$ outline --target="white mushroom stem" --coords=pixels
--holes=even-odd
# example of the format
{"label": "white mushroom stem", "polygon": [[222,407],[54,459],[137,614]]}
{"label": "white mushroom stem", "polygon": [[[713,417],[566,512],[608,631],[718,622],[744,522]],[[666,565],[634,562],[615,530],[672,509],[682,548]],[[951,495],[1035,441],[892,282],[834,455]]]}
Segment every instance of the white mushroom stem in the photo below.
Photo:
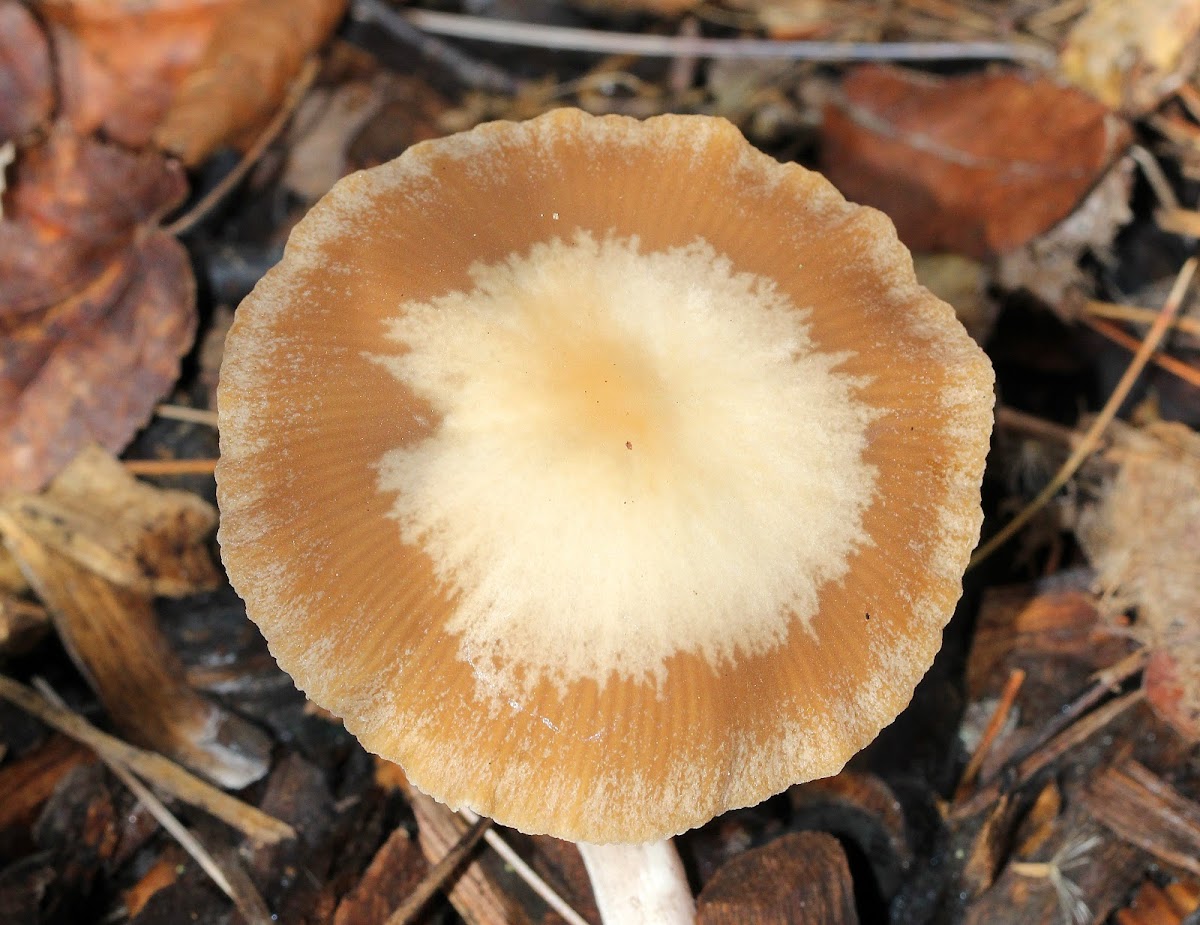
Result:
{"label": "white mushroom stem", "polygon": [[695,904],[678,854],[670,839],[664,841],[630,845],[615,844],[609,845],[578,844],[588,872],[598,908],[604,925],[691,925],[695,915]]}

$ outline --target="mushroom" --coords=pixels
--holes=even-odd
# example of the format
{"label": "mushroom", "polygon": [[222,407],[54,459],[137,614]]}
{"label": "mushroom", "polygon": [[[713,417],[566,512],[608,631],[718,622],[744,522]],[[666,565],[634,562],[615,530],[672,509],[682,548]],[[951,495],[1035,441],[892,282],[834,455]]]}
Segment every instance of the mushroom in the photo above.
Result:
{"label": "mushroom", "polygon": [[[518,829],[583,842],[593,876],[629,843],[679,876],[678,860],[661,840],[806,780],[834,774],[902,710],[937,651],[981,523],[979,490],[991,426],[992,368],[948,307],[916,283],[910,257],[883,214],[847,203],[822,176],[755,151],[732,125],[718,118],[668,115],[642,121],[561,109],[524,123],[499,122],[413,147],[395,161],[345,178],[294,229],[283,260],[240,306],[227,345],[220,386],[219,542],[230,577],[281,665],[313,700],[338,715],[368,749],[400,764],[420,790]],[[691,896],[676,892],[682,921]]]}

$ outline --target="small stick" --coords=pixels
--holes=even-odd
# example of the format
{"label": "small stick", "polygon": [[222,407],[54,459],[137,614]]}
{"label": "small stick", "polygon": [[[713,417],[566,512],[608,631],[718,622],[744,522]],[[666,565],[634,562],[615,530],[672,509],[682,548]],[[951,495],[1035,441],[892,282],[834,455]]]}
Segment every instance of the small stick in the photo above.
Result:
{"label": "small stick", "polygon": [[1076,446],[1083,440],[1084,435],[1072,429],[1001,404],[996,410],[996,422],[998,427],[1072,447]]}
{"label": "small stick", "polygon": [[951,818],[959,820],[969,818],[987,809],[997,801],[1003,792],[1012,790],[1024,785],[1038,773],[1071,749],[1083,742],[1127,710],[1145,698],[1144,691],[1139,689],[1114,699],[1088,714],[1015,766],[1012,776],[1002,775],[980,788],[971,799],[952,808],[949,814]]}
{"label": "small stick", "polygon": [[1139,145],[1133,145],[1128,151],[1141,168],[1161,207],[1170,210],[1176,210],[1180,209],[1180,204],[1162,168],[1151,152]]}
{"label": "small stick", "polygon": [[[546,904],[570,925],[590,925],[587,921],[577,912],[534,871],[493,827],[488,829],[484,835],[485,841]],[[473,825],[480,818],[469,809],[461,808],[458,813]]]}
{"label": "small stick", "polygon": [[[1151,325],[1159,312],[1147,308],[1093,300],[1087,300],[1083,307],[1083,312],[1094,317],[1145,325]],[[1178,316],[1172,321],[1173,326],[1186,333],[1200,337],[1200,319],[1187,316]]]}
{"label": "small stick", "polygon": [[1011,671],[997,704],[987,724],[976,749],[969,760],[954,794],[953,803],[961,802],[975,783],[980,769],[1005,724],[1026,677],[1026,672],[1020,668],[1016,668]]}
{"label": "small stick", "polygon": [[446,68],[465,86],[477,90],[515,96],[522,88],[521,82],[492,64],[473,58],[456,47],[422,31],[410,23],[404,15],[376,0],[353,0],[351,16],[357,21],[377,24],[397,39],[415,48],[417,52],[429,60]]}
{"label": "small stick", "polygon": [[1200,237],[1200,212],[1181,208],[1158,208],[1154,214],[1155,222],[1161,230],[1185,237],[1193,238]]}
{"label": "small stick", "polygon": [[[243,889],[237,889],[228,877],[222,866],[209,852],[195,835],[182,824],[148,787],[129,771],[127,767],[101,753],[101,759],[118,779],[125,785],[168,833],[173,837],[235,905],[250,925],[271,925],[271,916],[264,902],[246,878],[233,878],[242,882]],[[47,682],[38,677],[33,682],[34,686],[50,704],[64,710],[68,709],[65,703]]]}
{"label": "small stick", "polygon": [[268,844],[295,837],[296,833],[291,826],[227,794],[193,775],[163,756],[137,748],[98,729],[73,711],[55,706],[32,689],[0,673],[0,697],[15,704],[45,723],[90,748],[103,758],[120,764],[167,793],[218,818],[237,829],[256,842]]}
{"label": "small stick", "polygon": [[281,107],[245,153],[237,165],[185,213],[164,228],[167,233],[177,237],[190,232],[240,182],[279,135],[317,76],[319,63],[315,57],[308,57],[290,86]]}
{"label": "small stick", "polygon": [[1163,339],[1171,321],[1179,312],[1197,267],[1197,257],[1191,257],[1184,263],[1162,308],[1106,403],[1087,430],[1082,441],[1077,445],[1051,481],[1011,520],[985,543],[976,550],[969,562],[968,569],[975,567],[1011,538],[1064,487],[1097,445],[1102,434],[1113,419],[1148,361]]}
{"label": "small stick", "polygon": [[211,410],[171,404],[160,404],[155,411],[157,416],[166,419],[206,425],[216,428],[218,424],[218,417],[217,412]]}
{"label": "small stick", "polygon": [[482,837],[491,824],[491,819],[480,816],[462,835],[455,845],[427,874],[413,892],[393,913],[386,921],[386,925],[408,925],[438,890],[453,876]]}
{"label": "small stick", "polygon": [[[1138,340],[1113,323],[1099,318],[1085,318],[1081,319],[1084,324],[1105,338],[1130,351],[1136,351],[1140,345]],[[1172,356],[1157,353],[1151,361],[1156,365],[1196,388],[1200,388],[1200,370]]]}
{"label": "small stick", "polygon": [[[727,39],[605,31],[490,19],[418,9],[408,9],[401,15],[412,25],[429,33],[470,40],[567,51],[669,58],[690,57],[738,59],[784,58],[819,62],[894,61],[1005,60],[1022,62],[1048,69],[1054,68],[1056,57],[1047,49],[1031,45],[990,41],[946,42],[884,42],[874,43],[797,41],[745,38]],[[375,5],[364,0],[355,0],[355,16]]]}
{"label": "small stick", "polygon": [[1012,756],[1011,763],[1019,763],[1069,726],[1106,695],[1113,692],[1122,683],[1144,668],[1149,658],[1148,650],[1140,648],[1124,658],[1092,675],[1090,687],[1057,714],[1031,741],[1027,743]]}
{"label": "small stick", "polygon": [[1194,86],[1188,83],[1184,83],[1177,90],[1177,97],[1193,118],[1200,122],[1200,94]]}
{"label": "small stick", "polygon": [[207,475],[212,474],[215,470],[218,459],[177,459],[173,460],[122,460],[124,466],[131,474],[139,476]]}

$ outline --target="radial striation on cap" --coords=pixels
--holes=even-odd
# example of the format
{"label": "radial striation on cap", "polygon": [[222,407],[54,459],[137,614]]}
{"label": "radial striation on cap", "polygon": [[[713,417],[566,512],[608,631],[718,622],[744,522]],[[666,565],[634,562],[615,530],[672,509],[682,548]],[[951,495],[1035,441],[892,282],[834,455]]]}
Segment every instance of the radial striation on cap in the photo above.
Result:
{"label": "radial striation on cap", "polygon": [[812,778],[833,774],[903,709],[937,651],[981,523],[979,489],[991,427],[992,369],[948,308],[916,283],[910,259],[884,215],[846,202],[820,175],[757,153],[727,121],[668,115],[644,121],[559,110],[525,123],[494,123],[412,148],[396,161],[346,178],[295,228],[282,261],[241,305],[228,339],[220,386],[219,538],[228,573],[279,662],[313,700],[341,716],[368,749],[399,763],[422,791],[523,830],[589,842],[640,842],[668,836]]}

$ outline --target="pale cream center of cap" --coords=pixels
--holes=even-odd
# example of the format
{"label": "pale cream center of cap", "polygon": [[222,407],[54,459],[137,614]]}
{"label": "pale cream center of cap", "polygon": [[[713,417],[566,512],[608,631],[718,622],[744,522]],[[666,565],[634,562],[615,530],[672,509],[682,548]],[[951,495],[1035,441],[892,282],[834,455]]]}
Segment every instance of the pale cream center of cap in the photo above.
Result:
{"label": "pale cream center of cap", "polygon": [[573,241],[551,240],[499,263],[472,267],[473,289],[400,305],[389,330],[396,354],[373,357],[431,405],[440,419],[429,438],[388,453],[379,461],[379,491],[395,496],[391,511],[405,542],[422,545],[457,606],[448,626],[485,687],[528,691],[541,679],[562,683],[591,677],[602,685],[611,672],[659,681],[667,658],[681,652],[699,654],[714,664],[776,646],[796,620],[806,627],[817,609],[819,588],[845,574],[849,553],[865,542],[862,519],[875,491],[875,469],[862,460],[872,410],[855,398],[860,383],[837,369],[846,357],[813,350],[804,309],[794,306],[769,279],[737,271],[704,240],[663,252],[642,253],[636,239],[602,239],[581,233]]}

